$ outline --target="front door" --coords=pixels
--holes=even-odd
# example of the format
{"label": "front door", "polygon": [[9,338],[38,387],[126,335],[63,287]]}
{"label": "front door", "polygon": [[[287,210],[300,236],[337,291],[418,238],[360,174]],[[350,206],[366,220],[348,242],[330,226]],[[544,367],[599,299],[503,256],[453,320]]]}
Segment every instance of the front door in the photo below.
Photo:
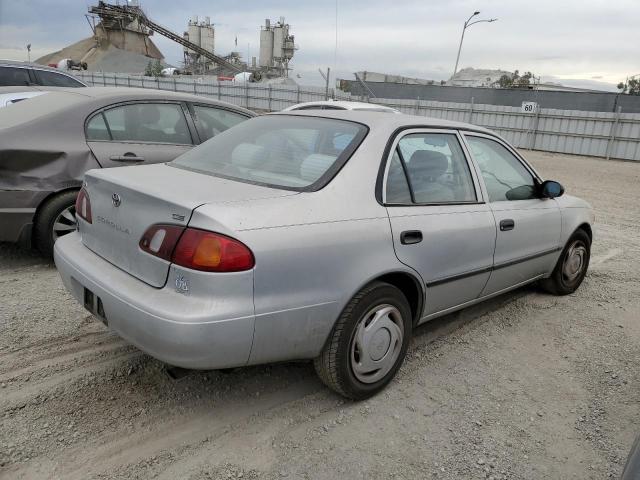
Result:
{"label": "front door", "polygon": [[471,168],[462,149],[460,136],[453,130],[408,130],[396,142],[387,167],[383,199],[390,219],[395,251],[399,260],[417,271],[426,285],[425,317],[473,300],[479,296],[489,278],[492,265],[496,234],[495,222],[490,208],[483,200],[475,170]]}
{"label": "front door", "polygon": [[139,102],[117,105],[94,114],[87,124],[86,132],[88,145],[103,168],[130,165],[169,162],[192,148],[194,143],[185,115],[185,110],[180,103]]}
{"label": "front door", "polygon": [[497,226],[497,235],[493,270],[482,295],[489,295],[528,281],[552,270],[560,252],[561,218],[560,210],[555,200],[539,198],[537,185],[539,181],[532,170],[505,144],[492,137],[473,134],[465,134],[466,141],[483,178],[489,203]]}

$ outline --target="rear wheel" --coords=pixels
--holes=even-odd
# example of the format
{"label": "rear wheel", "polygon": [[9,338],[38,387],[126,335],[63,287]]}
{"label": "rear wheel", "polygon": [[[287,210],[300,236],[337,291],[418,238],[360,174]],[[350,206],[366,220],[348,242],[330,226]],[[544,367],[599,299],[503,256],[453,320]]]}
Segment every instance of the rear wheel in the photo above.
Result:
{"label": "rear wheel", "polygon": [[560,257],[550,277],[541,281],[540,283],[543,289],[555,295],[565,295],[573,293],[580,285],[587,273],[590,257],[591,240],[588,234],[583,230],[579,228],[571,237],[564,248]]}
{"label": "rear wheel", "polygon": [[387,283],[375,282],[361,290],[347,305],[337,322],[321,354],[314,362],[315,369],[322,381],[329,387],[343,396],[354,399],[364,399],[373,395],[384,388],[392,379],[403,362],[412,333],[411,311],[406,298],[399,289]]}
{"label": "rear wheel", "polygon": [[36,218],[34,225],[34,243],[37,249],[44,255],[51,257],[53,254],[53,245],[58,238],[76,230],[75,202],[78,191],[69,191],[55,196],[49,200],[41,208]]}

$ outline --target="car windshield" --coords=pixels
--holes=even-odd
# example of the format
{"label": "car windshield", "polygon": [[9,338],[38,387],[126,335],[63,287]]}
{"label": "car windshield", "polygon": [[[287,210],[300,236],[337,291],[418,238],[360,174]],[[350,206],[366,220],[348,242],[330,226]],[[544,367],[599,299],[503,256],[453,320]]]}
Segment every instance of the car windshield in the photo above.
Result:
{"label": "car windshield", "polygon": [[171,162],[175,166],[231,179],[291,190],[317,190],[326,184],[344,164],[366,135],[367,128],[360,124],[348,121],[311,117],[276,115],[269,115],[249,120],[221,133]]}

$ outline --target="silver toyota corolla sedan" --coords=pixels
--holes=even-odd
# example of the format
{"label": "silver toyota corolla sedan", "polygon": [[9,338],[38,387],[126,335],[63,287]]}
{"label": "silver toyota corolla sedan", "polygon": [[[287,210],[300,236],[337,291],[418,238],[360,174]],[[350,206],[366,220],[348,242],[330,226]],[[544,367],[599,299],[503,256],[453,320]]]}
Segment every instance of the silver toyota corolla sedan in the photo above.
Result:
{"label": "silver toyota corolla sedan", "polygon": [[80,303],[125,339],[167,364],[196,369],[215,369],[311,358],[320,377],[331,388],[349,398],[363,399],[382,389],[400,369],[415,325],[537,280],[552,294],[570,294],[581,284],[589,264],[593,214],[588,203],[564,193],[560,183],[542,179],[510,145],[490,131],[472,125],[411,116],[347,111],[273,113],[243,122],[166,164],[88,171],[76,205],[79,230],[56,241],[54,258],[64,283]]}

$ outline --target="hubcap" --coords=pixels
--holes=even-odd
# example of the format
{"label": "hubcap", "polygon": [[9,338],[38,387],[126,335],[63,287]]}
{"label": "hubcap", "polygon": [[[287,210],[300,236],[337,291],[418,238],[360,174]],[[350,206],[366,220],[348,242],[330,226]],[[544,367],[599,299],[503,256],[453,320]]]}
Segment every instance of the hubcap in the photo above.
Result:
{"label": "hubcap", "polygon": [[572,282],[581,274],[585,264],[587,254],[587,250],[582,242],[577,241],[572,244],[567,252],[563,265],[562,272],[564,280],[568,282]]}
{"label": "hubcap", "polygon": [[55,243],[58,238],[71,232],[75,230],[77,223],[75,213],[75,206],[70,206],[62,211],[56,218],[53,224],[52,233],[52,237]]}
{"label": "hubcap", "polygon": [[404,326],[400,312],[397,308],[391,305],[386,304],[374,307],[361,319],[357,326],[351,343],[350,356],[352,370],[356,378],[363,383],[373,383],[384,377],[394,366],[399,356],[402,347],[404,332]]}

